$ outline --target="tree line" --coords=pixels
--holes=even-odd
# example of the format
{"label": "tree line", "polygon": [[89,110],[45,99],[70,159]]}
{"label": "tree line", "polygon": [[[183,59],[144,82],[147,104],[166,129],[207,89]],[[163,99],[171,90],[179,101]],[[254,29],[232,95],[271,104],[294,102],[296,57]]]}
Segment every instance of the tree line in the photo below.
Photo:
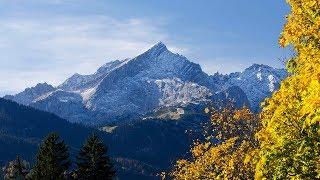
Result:
{"label": "tree line", "polygon": [[16,159],[8,163],[3,169],[4,179],[9,180],[17,179],[20,180],[64,180],[68,179],[91,180],[111,180],[115,175],[112,162],[107,154],[107,148],[96,134],[92,134],[85,142],[81,148],[76,158],[75,168],[72,168],[72,163],[70,159],[68,146],[60,139],[59,135],[55,133],[51,133],[44,139],[39,148],[34,166],[31,168],[29,163],[18,156]]}

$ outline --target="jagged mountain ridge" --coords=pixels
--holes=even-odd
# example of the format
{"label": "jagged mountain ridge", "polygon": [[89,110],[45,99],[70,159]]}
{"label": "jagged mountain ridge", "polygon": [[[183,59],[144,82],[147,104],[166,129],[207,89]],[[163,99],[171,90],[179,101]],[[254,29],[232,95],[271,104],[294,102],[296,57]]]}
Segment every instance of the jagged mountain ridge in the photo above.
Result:
{"label": "jagged mountain ridge", "polygon": [[12,100],[19,103],[24,105],[28,105],[30,104],[42,95],[49,93],[57,89],[53,87],[53,86],[46,83],[39,83],[34,87],[28,88],[26,89],[22,92],[13,96],[14,95],[8,95],[4,96],[4,99]]}
{"label": "jagged mountain ridge", "polygon": [[91,88],[96,86],[102,81],[104,77],[108,75],[108,73],[119,67],[127,62],[130,59],[126,59],[124,60],[117,60],[107,63],[98,69],[94,74],[90,75],[81,75],[77,73],[73,75],[73,76],[69,78],[63,83],[56,88],[61,89],[67,91],[80,91],[80,92]]}
{"label": "jagged mountain ridge", "polygon": [[[205,103],[209,101],[216,101],[220,98],[228,99],[228,93],[233,92],[231,97],[242,98],[234,100],[241,102],[246,102],[246,96],[248,96],[249,102],[253,104],[253,109],[257,109],[259,102],[264,98],[270,95],[270,91],[260,91],[264,88],[267,81],[257,81],[253,79],[255,73],[260,73],[253,67],[247,68],[243,73],[233,73],[229,75],[221,75],[217,74],[210,76],[202,71],[200,65],[189,61],[186,57],[170,52],[164,44],[160,42],[144,53],[132,59],[120,60],[111,62],[99,68],[97,72],[91,75],[82,75],[76,74],[69,78],[62,84],[48,92],[47,90],[42,91],[41,84],[35,87],[38,91],[25,101],[22,97],[27,93],[25,91],[14,96],[7,96],[6,99],[11,99],[17,102],[54,113],[73,122],[80,122],[88,124],[101,124],[125,117],[138,117],[162,107],[182,107],[191,104]],[[275,90],[283,77],[284,71],[265,66],[264,68],[270,77],[272,77],[273,86]],[[235,86],[241,87],[234,90],[228,92],[228,89]],[[252,82],[252,86],[248,86],[248,82]],[[253,65],[262,67],[264,65]]]}
{"label": "jagged mountain ridge", "polygon": [[242,72],[231,73],[231,74],[227,76],[226,81],[226,86],[237,86],[241,88],[247,95],[249,101],[253,110],[257,111],[259,108],[261,102],[267,97],[271,96],[272,93],[279,88],[280,82],[287,76],[287,72],[285,70],[272,68],[266,65],[258,64],[254,64],[247,68]]}

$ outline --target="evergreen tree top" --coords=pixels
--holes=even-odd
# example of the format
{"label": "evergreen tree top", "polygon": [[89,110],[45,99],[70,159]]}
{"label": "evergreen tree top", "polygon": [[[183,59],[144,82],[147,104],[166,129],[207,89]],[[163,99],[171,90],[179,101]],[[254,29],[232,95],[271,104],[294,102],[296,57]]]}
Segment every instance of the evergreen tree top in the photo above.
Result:
{"label": "evergreen tree top", "polygon": [[111,179],[114,177],[115,173],[113,169],[113,166],[110,159],[107,154],[107,148],[104,144],[96,134],[92,134],[86,141],[83,146],[80,150],[79,154],[77,157],[77,168],[76,172],[77,178],[82,179],[97,179],[95,180],[104,179]]}

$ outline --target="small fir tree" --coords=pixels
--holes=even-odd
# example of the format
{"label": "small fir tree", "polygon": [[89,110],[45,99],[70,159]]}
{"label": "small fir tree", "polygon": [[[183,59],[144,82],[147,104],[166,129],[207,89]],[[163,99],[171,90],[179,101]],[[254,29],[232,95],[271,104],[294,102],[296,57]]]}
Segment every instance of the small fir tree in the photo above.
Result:
{"label": "small fir tree", "polygon": [[31,173],[29,178],[32,179],[38,180],[42,179],[51,180],[64,179],[65,174],[69,168],[70,165],[68,149],[63,140],[60,140],[58,135],[54,133],[52,133],[47,136],[47,137],[41,145],[37,156],[37,161]]}
{"label": "small fir tree", "polygon": [[77,162],[76,179],[80,179],[87,180],[85,179],[96,180],[108,180],[113,178],[115,174],[112,164],[109,157],[107,155],[107,149],[103,142],[99,139],[97,135],[94,134],[88,138],[83,146],[80,150],[79,154],[77,157]]}

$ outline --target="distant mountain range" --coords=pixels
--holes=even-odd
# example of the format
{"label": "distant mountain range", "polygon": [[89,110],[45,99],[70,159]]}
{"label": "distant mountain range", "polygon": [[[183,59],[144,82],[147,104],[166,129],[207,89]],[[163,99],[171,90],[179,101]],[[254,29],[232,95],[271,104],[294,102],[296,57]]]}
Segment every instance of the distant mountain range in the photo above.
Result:
{"label": "distant mountain range", "polygon": [[190,61],[184,56],[170,52],[164,44],[160,42],[144,53],[132,59],[118,60],[107,63],[98,69],[94,74],[88,75],[75,74],[60,85],[56,87],[43,83],[35,86],[15,95],[8,95],[3,98],[12,100],[24,105],[28,105],[39,109],[53,113],[72,122],[79,122],[85,124],[101,126],[113,122],[117,122],[126,118],[141,118],[146,115],[164,108],[183,108],[191,104],[209,104],[230,100],[234,101],[240,106],[246,105],[252,107],[250,108],[258,112],[260,102],[278,88],[280,81],[287,76],[285,69],[277,69],[264,65],[255,64],[241,72],[232,73],[228,75],[217,74],[209,75],[202,71],[201,66]]}
{"label": "distant mountain range", "polygon": [[[93,131],[99,133],[109,147],[110,153],[116,164],[119,179],[157,179],[156,174],[169,169],[177,159],[190,157],[189,149],[195,139],[203,139],[203,125],[210,119],[208,114],[204,113],[205,107],[222,107],[232,102],[237,107],[248,106],[255,111],[259,111],[259,105],[262,100],[272,94],[279,86],[280,81],[288,75],[284,69],[277,69],[264,65],[254,64],[243,71],[224,75],[217,73],[213,75],[209,75],[202,71],[200,65],[193,63],[183,56],[170,52],[163,43],[158,43],[144,53],[132,59],[118,60],[107,63],[98,69],[94,74],[88,75],[75,74],[60,85],[55,87],[46,83],[41,83],[15,95],[8,95],[0,100],[0,146],[5,148],[0,150],[0,165],[14,158],[18,154],[32,162],[37,146],[42,138],[48,133],[54,131],[58,132],[70,146],[72,156],[76,154],[84,138]],[[96,128],[81,126],[83,125],[90,125]]]}

